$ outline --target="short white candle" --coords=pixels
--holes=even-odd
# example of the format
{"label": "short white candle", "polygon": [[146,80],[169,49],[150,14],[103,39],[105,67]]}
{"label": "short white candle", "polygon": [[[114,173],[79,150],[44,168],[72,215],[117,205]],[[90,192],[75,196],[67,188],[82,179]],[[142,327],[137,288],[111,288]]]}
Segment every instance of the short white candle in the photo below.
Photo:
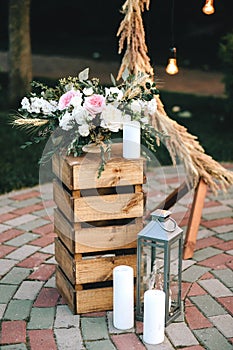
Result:
{"label": "short white candle", "polygon": [[134,277],[133,268],[129,266],[123,265],[114,268],[113,271],[113,324],[115,328],[123,330],[129,329],[134,326],[134,283],[133,279]]}
{"label": "short white candle", "polygon": [[140,153],[141,149],[140,144],[141,146],[141,136],[140,123],[137,121],[130,121],[132,122],[127,122],[123,124],[123,157],[126,158],[131,159],[135,159],[140,158]]}
{"label": "short white candle", "polygon": [[143,335],[143,339],[145,343],[152,344],[161,344],[164,340],[165,316],[165,293],[161,290],[147,290],[144,294],[144,312]]}

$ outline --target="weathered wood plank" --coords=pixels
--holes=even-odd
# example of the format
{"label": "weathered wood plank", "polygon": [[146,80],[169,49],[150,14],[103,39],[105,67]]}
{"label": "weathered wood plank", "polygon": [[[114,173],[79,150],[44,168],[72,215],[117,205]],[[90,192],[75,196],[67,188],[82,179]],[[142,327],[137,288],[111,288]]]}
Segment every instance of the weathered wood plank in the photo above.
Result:
{"label": "weathered wood plank", "polygon": [[196,243],[197,236],[198,230],[200,223],[205,199],[207,190],[207,185],[202,178],[200,180],[197,187],[195,191],[194,197],[191,209],[188,225],[185,238],[183,254],[183,259],[187,259],[192,258],[194,251]]}
{"label": "weathered wood plank", "polygon": [[70,193],[65,190],[59,182],[55,180],[54,183],[54,200],[59,209],[60,209],[70,222],[80,222],[104,220],[124,219],[128,218],[141,217],[143,216],[143,192],[135,193],[127,193],[106,195],[79,197],[79,191],[73,191],[74,197],[72,197]]}
{"label": "weathered wood plank", "polygon": [[136,261],[137,259],[136,254],[131,255],[111,256],[109,255],[97,257],[93,257],[89,259],[83,259],[75,263],[75,284],[81,284],[95,282],[104,282],[108,280],[113,280],[113,268],[120,265],[124,265],[131,266],[134,270],[134,274],[136,277]]}
{"label": "weathered wood plank", "polygon": [[65,273],[69,280],[74,284],[75,282],[75,262],[73,258],[66,248],[65,247],[58,238],[55,238],[55,258],[58,264]]}
{"label": "weathered wood plank", "polygon": [[104,251],[118,249],[123,249],[136,248],[137,244],[137,235],[143,227],[142,218],[139,218],[127,224],[121,225],[114,225],[104,226],[105,222],[101,223],[104,225],[99,227],[93,226],[82,228],[80,223],[74,223],[72,226],[57,208],[54,212],[54,219],[55,231],[71,253],[85,253],[99,251]]}
{"label": "weathered wood plank", "polygon": [[76,314],[77,311],[76,306],[76,295],[75,291],[73,287],[69,282],[63,273],[62,273],[61,269],[57,266],[56,271],[56,286],[58,290],[63,297],[66,301],[69,307],[74,314]]}
{"label": "weathered wood plank", "polygon": [[95,256],[90,256],[82,257],[81,254],[76,254],[72,256],[70,253],[58,238],[55,241],[55,254],[56,260],[59,265],[65,274],[72,284],[83,284],[88,283],[103,282],[108,280],[112,280],[112,272],[114,267],[121,265],[127,265],[133,267],[136,276],[136,253],[127,255],[120,255],[116,256],[114,251],[109,252],[108,254],[104,255],[99,254]]}
{"label": "weathered wood plank", "polygon": [[108,287],[104,288],[98,288],[87,290],[77,291],[76,294],[76,305],[77,313],[81,314],[83,313],[101,311],[112,310],[113,306],[113,288],[111,287]]}
{"label": "weathered wood plank", "polygon": [[71,223],[73,221],[74,213],[74,208],[73,199],[70,195],[62,186],[57,180],[54,180],[53,183],[53,195],[55,203],[68,219]]}
{"label": "weathered wood plank", "polygon": [[[86,289],[80,289],[80,285],[73,286],[68,280],[65,276],[61,269],[57,266],[56,275],[56,282],[58,290],[67,302],[70,308],[74,314],[83,314],[91,312],[111,310],[113,309],[113,287],[105,287]],[[134,300],[136,296],[136,288],[134,288]]]}
{"label": "weathered wood plank", "polygon": [[131,193],[127,194],[117,194],[101,196],[95,196],[76,198],[74,200],[74,222],[84,222],[89,221],[104,220],[123,219],[143,216],[143,193]]}
{"label": "weathered wood plank", "polygon": [[132,160],[122,158],[122,144],[114,144],[112,147],[111,157],[108,161],[103,172],[98,179],[98,170],[100,162],[100,154],[86,154],[79,157],[60,155],[54,155],[53,160],[53,170],[57,177],[71,190],[107,187],[124,186],[134,184],[142,184],[144,180],[143,171],[144,160],[143,158]]}

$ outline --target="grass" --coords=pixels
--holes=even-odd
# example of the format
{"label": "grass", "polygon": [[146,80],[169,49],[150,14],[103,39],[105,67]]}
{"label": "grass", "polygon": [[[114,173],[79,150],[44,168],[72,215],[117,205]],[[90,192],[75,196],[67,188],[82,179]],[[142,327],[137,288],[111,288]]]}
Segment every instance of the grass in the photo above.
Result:
{"label": "grass", "polygon": [[[190,133],[197,136],[200,143],[208,154],[212,156],[216,161],[223,162],[233,161],[233,151],[232,124],[232,117],[226,113],[226,108],[227,100],[222,98],[198,96],[190,94],[179,93],[163,92],[161,96],[166,111],[170,117],[186,127]],[[181,112],[185,111],[189,111],[191,115],[187,118],[182,117],[182,113],[176,113],[172,112],[172,106],[178,106],[181,108]]]}
{"label": "grass", "polygon": [[[209,155],[218,161],[233,161],[233,142],[230,121],[225,112],[225,106],[226,102],[224,99],[209,97],[202,97],[186,94],[162,92],[161,97],[168,115],[179,123],[187,127],[190,133],[197,136],[201,144]],[[1,149],[0,168],[0,193],[8,192],[12,190],[35,185],[39,183],[39,167],[38,163],[46,143],[34,145],[23,150],[19,147],[29,139],[29,135],[16,128],[13,128],[9,123],[9,113],[6,108],[0,114],[0,145]],[[157,152],[156,156],[161,164],[171,164],[165,147],[160,147]],[[182,113],[176,113],[172,112],[173,106],[180,106],[181,112],[186,111],[190,111],[190,117],[186,118],[182,117]]]}
{"label": "grass", "polygon": [[39,168],[38,161],[42,153],[44,146],[43,144],[39,145],[34,145],[31,147],[23,150],[19,147],[28,140],[28,136],[24,132],[9,125],[9,121],[8,112],[0,112],[0,145],[1,149],[0,168],[0,193],[8,192],[14,189],[18,189],[24,187],[29,187],[38,184],[39,180]]}

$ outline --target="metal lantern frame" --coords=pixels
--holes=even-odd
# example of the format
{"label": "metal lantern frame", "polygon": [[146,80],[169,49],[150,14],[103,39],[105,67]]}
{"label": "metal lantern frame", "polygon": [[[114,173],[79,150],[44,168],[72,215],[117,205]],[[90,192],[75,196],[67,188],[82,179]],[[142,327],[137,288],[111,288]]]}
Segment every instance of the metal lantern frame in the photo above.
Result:
{"label": "metal lantern frame", "polygon": [[[156,260],[156,253],[158,249],[161,249],[160,254],[161,257],[161,250],[163,253],[163,269],[164,273],[163,278],[162,288],[165,293],[165,324],[166,326],[179,316],[181,313],[181,290],[182,258],[183,236],[183,230],[179,228],[174,219],[170,218],[171,211],[168,211],[158,209],[151,213],[152,219],[149,224],[140,231],[138,235],[137,246],[137,278],[136,301],[136,319],[143,322],[143,303],[142,298],[144,286],[142,288],[142,267],[143,247],[149,247],[151,253],[150,264],[150,273],[152,273]],[[171,305],[170,294],[171,255],[172,248],[177,241],[178,247],[177,283],[178,289],[176,306],[172,312],[170,312]],[[169,221],[169,226],[173,225],[173,228],[167,226]]]}

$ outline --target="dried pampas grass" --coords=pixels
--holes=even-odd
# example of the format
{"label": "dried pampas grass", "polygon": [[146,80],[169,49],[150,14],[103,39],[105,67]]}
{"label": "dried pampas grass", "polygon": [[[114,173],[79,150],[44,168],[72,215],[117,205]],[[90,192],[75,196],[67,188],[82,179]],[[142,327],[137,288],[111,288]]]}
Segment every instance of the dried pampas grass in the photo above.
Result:
{"label": "dried pampas grass", "polygon": [[[216,194],[218,190],[226,191],[228,187],[233,184],[233,173],[225,168],[210,156],[206,154],[204,149],[199,143],[196,136],[190,134],[185,127],[180,125],[166,114],[162,103],[158,95],[157,98],[158,111],[151,117],[151,125],[159,132],[169,136],[166,138],[165,143],[173,163],[175,165],[177,156],[182,160],[186,169],[189,179],[191,185],[196,186],[201,178],[209,185],[212,191]],[[148,79],[153,80],[154,73],[150,63],[150,59],[147,54],[147,47],[145,41],[145,33],[142,18],[142,13],[145,7],[149,9],[150,0],[126,0],[122,8],[122,12],[125,16],[120,25],[117,36],[120,36],[119,43],[119,53],[121,53],[126,42],[126,49],[119,71],[117,79],[121,78],[125,68],[132,74],[136,75],[140,72],[148,74]],[[159,141],[157,138],[157,143],[159,147]],[[131,88],[130,94],[133,93]]]}

